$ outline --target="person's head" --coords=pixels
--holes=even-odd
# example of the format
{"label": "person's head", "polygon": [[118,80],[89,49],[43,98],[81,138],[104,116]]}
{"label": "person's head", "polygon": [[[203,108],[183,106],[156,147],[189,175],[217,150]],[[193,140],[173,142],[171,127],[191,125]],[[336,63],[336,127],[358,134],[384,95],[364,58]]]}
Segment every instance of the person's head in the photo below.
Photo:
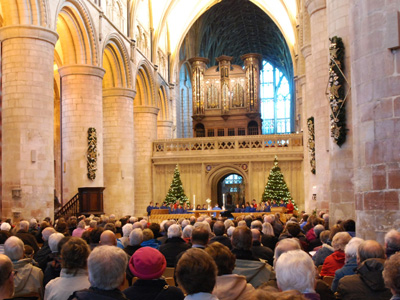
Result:
{"label": "person's head", "polygon": [[283,291],[296,290],[302,293],[311,293],[315,292],[314,287],[316,274],[316,270],[312,259],[307,253],[301,250],[294,250],[283,253],[276,262],[275,267],[277,282],[278,287]]}
{"label": "person's head", "polygon": [[329,242],[330,236],[330,230],[323,230],[325,231],[321,232],[319,237],[321,242],[321,243],[326,244]]}
{"label": "person's head", "polygon": [[131,246],[135,246],[140,245],[143,241],[143,233],[141,229],[140,228],[136,228],[132,230],[129,236],[129,245]]}
{"label": "person's head", "polygon": [[85,222],[86,221],[83,220],[79,221],[79,222],[77,226],[77,228],[84,229],[85,229]]}
{"label": "person's head", "polygon": [[314,227],[314,232],[317,238],[319,238],[321,233],[322,232],[326,229],[325,228],[323,225],[319,224]]}
{"label": "person's head", "polygon": [[252,240],[255,241],[261,241],[261,234],[259,230],[257,229],[251,229],[252,236]]}
{"label": "person's head", "polygon": [[300,250],[301,248],[301,246],[298,240],[296,239],[284,239],[280,241],[279,241],[275,248],[274,253],[274,266],[278,259],[283,253],[294,250]]}
{"label": "person's head", "polygon": [[104,230],[102,227],[97,227],[92,230],[91,230],[89,234],[90,238],[90,243],[95,244],[99,244],[101,235]]}
{"label": "person's head", "polygon": [[342,223],[342,225],[345,231],[350,232],[355,232],[356,230],[356,224],[354,220],[350,219],[347,220]]}
{"label": "person's head", "polygon": [[2,299],[6,299],[11,298],[14,294],[14,278],[13,265],[9,257],[3,254],[0,254],[0,298]]}
{"label": "person's head", "polygon": [[97,226],[97,221],[95,220],[91,220],[89,224],[90,228],[96,228]]}
{"label": "person's head", "polygon": [[7,232],[11,230],[11,225],[7,222],[3,222],[0,227],[0,230],[4,231],[8,231]]}
{"label": "person's head", "polygon": [[249,228],[245,226],[238,226],[233,232],[232,237],[231,244],[232,242],[232,247],[239,250],[250,250],[252,246],[252,234]]}
{"label": "person's head", "polygon": [[262,225],[262,232],[264,235],[268,235],[272,236],[274,235],[274,231],[272,226],[271,223],[267,222],[264,222]]}
{"label": "person's head", "polygon": [[400,295],[400,252],[397,252],[397,253],[393,255],[388,259],[385,261],[383,273],[382,273],[385,284],[386,287],[390,289],[393,295]]}
{"label": "person's head", "polygon": [[371,240],[366,240],[359,245],[357,252],[357,260],[358,264],[360,264],[367,259],[372,258],[380,258],[385,259],[385,252],[383,248],[377,241]]}
{"label": "person's head", "polygon": [[335,251],[344,251],[345,247],[347,244],[351,239],[352,238],[348,232],[338,232],[333,238],[332,243],[332,247],[333,247]]}
{"label": "person's head", "polygon": [[195,248],[191,248],[185,252],[179,260],[175,269],[177,281],[184,291],[189,295],[202,292],[207,293],[212,293],[216,282],[216,278],[218,270],[213,258],[203,250]]}
{"label": "person's head", "polygon": [[205,250],[208,254],[212,257],[216,264],[218,269],[218,276],[229,274],[232,274],[233,270],[235,267],[236,258],[234,254],[231,252],[229,248],[224,245],[220,243],[216,242],[209,245]]}
{"label": "person's head", "polygon": [[250,228],[253,229],[258,229],[260,232],[262,229],[262,225],[261,221],[257,220],[255,220],[251,222],[251,224]]}
{"label": "person's head", "polygon": [[58,232],[51,234],[48,241],[49,247],[52,253],[58,253],[58,244],[60,241],[60,240],[64,238],[64,235],[61,233]]}
{"label": "person's head", "polygon": [[129,237],[130,234],[133,229],[133,228],[132,224],[128,223],[127,223],[122,227],[122,231],[123,237]]}
{"label": "person's head", "polygon": [[168,238],[175,238],[180,237],[182,236],[182,232],[181,227],[177,224],[172,224],[168,229],[168,230],[167,234]]}
{"label": "person's head", "polygon": [[5,242],[11,235],[9,231],[5,231],[1,230],[0,233],[0,243],[2,246]]}
{"label": "person's head", "polygon": [[143,241],[146,241],[154,239],[154,235],[152,231],[151,230],[146,228],[146,229],[143,230]]}
{"label": "person's head", "polygon": [[333,237],[337,234],[336,233],[344,231],[344,230],[343,226],[339,224],[336,224],[330,228],[330,233],[329,240],[332,241],[333,241]]}
{"label": "person's head", "polygon": [[62,262],[62,268],[64,268],[68,274],[75,274],[80,269],[86,269],[87,265],[87,260],[90,253],[90,249],[87,243],[83,239],[75,237],[71,237],[63,246],[61,250]]}
{"label": "person's head", "polygon": [[161,252],[156,249],[149,247],[142,247],[136,251],[132,256],[129,261],[129,268],[132,273],[133,274],[140,279],[147,280],[157,279],[161,277],[166,268],[166,260],[164,256]]}
{"label": "person's head", "polygon": [[17,261],[23,258],[24,256],[24,244],[22,240],[15,236],[11,236],[11,237],[7,239],[4,245],[4,254],[8,256],[12,261]]}
{"label": "person's head", "polygon": [[24,232],[28,232],[29,228],[29,222],[25,220],[24,220],[20,222],[20,230]]}
{"label": "person's head", "polygon": [[346,256],[346,259],[352,258],[356,258],[357,256],[357,251],[359,246],[364,240],[360,238],[356,237],[353,237],[348,243],[345,247],[344,251]]}
{"label": "person's head", "polygon": [[213,227],[213,231],[216,236],[222,236],[225,232],[225,226],[223,222],[222,221],[219,221],[215,222],[215,223]]}
{"label": "person's head", "polygon": [[189,238],[190,239],[192,235],[193,227],[192,225],[188,225],[183,229],[182,238],[187,239]]}
{"label": "person's head", "polygon": [[114,223],[107,223],[106,225],[105,223],[104,229],[105,231],[109,231],[107,230],[114,232],[112,233],[116,233],[116,228]]}
{"label": "person's head", "polygon": [[301,231],[300,225],[297,223],[290,221],[286,224],[286,229],[289,234],[293,237],[297,237]]}
{"label": "person's head", "polygon": [[385,247],[388,249],[400,251],[400,232],[394,229],[393,229],[386,233],[384,240],[385,240]]}
{"label": "person's head", "polygon": [[45,240],[45,242],[49,240],[49,238],[52,234],[56,232],[56,230],[52,227],[45,227],[47,228],[43,229],[42,234],[42,238],[44,242]]}
{"label": "person's head", "polygon": [[194,227],[192,231],[192,233],[191,240],[192,244],[202,245],[204,246],[208,244],[209,236],[209,232],[206,228],[202,227]]}
{"label": "person's head", "polygon": [[92,287],[102,290],[112,290],[117,288],[123,284],[128,261],[128,257],[124,251],[118,247],[105,245],[107,246],[96,247],[90,254],[88,258],[88,265],[89,281]]}
{"label": "person's head", "polygon": [[117,244],[117,242],[115,234],[110,230],[104,230],[101,235],[99,244],[103,245],[116,246]]}

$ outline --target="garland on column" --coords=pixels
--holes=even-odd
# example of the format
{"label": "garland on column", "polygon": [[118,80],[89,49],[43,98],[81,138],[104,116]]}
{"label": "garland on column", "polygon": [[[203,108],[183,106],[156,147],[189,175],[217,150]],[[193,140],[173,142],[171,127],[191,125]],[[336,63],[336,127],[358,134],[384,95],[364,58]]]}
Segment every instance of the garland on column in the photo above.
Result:
{"label": "garland on column", "polygon": [[96,178],[97,164],[97,136],[96,129],[92,127],[88,129],[88,139],[87,160],[87,167],[88,171],[87,175],[90,180],[94,180]]}
{"label": "garland on column", "polygon": [[329,69],[329,76],[328,89],[327,93],[329,98],[331,111],[330,119],[331,131],[331,135],[334,139],[335,143],[340,147],[346,140],[346,126],[345,103],[348,93],[345,94],[344,86],[346,79],[343,73],[344,47],[341,37],[333,36],[330,40],[331,43],[329,49],[330,56]]}
{"label": "garland on column", "polygon": [[310,156],[311,173],[316,174],[316,170],[315,151],[315,134],[314,121],[314,117],[311,117],[307,119],[308,133],[308,145]]}

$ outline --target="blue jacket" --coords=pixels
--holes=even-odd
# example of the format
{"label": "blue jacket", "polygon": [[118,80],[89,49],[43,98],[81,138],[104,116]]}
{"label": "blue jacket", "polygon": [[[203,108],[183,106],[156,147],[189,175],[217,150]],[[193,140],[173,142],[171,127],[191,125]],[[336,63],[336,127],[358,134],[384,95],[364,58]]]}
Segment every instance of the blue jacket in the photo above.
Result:
{"label": "blue jacket", "polygon": [[345,276],[350,275],[354,275],[357,268],[357,261],[356,257],[353,257],[349,259],[342,268],[335,271],[335,275],[331,288],[333,292],[336,292],[339,282],[339,280]]}
{"label": "blue jacket", "polygon": [[144,247],[150,247],[154,248],[158,250],[161,244],[161,242],[155,239],[151,239],[146,241],[145,241],[141,243],[141,246]]}

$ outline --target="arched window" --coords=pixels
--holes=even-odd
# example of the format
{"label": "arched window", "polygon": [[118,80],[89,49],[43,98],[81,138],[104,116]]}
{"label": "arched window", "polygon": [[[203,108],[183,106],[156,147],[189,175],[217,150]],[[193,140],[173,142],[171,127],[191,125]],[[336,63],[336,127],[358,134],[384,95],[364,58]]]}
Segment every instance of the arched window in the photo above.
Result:
{"label": "arched window", "polygon": [[261,116],[263,121],[262,126],[262,134],[282,134],[291,132],[291,94],[289,82],[282,72],[278,69],[274,67],[267,61],[263,61],[263,68],[260,75],[261,106]]}

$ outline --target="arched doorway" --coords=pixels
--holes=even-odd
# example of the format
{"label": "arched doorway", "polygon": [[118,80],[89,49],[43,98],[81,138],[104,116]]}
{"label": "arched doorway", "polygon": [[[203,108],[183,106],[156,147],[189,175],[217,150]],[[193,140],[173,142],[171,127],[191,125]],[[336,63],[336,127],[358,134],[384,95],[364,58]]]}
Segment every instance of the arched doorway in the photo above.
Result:
{"label": "arched doorway", "polygon": [[218,201],[218,205],[222,207],[223,203],[223,195],[225,193],[226,205],[234,205],[238,204],[240,205],[245,202],[245,186],[244,181],[242,176],[236,173],[231,173],[224,176],[218,181],[217,186]]}

